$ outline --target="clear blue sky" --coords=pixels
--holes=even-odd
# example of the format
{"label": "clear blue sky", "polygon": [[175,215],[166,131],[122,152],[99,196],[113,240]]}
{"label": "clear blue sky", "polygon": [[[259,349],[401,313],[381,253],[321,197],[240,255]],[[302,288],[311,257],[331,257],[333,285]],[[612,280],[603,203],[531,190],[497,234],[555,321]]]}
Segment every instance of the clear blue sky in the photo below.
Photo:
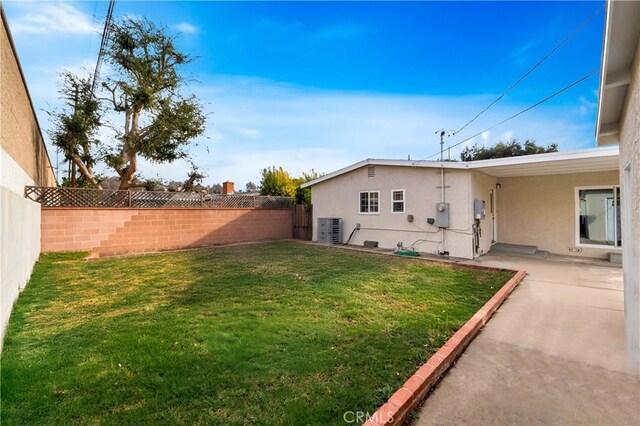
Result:
{"label": "clear blue sky", "polygon": [[[116,2],[115,15],[144,16],[179,33],[179,47],[198,58],[188,69],[194,80],[189,87],[207,104],[207,110],[213,113],[207,127],[207,137],[194,152],[197,161],[208,174],[208,183],[231,179],[241,187],[249,180],[257,181],[260,168],[280,164],[295,174],[308,169],[328,172],[365,158],[425,158],[438,150],[436,129],[460,127],[550,50],[588,16],[602,7],[603,2],[316,2]],[[56,104],[56,72],[64,68],[78,69],[95,63],[101,20],[106,11],[107,2],[68,2],[34,3],[4,1],[4,5],[34,101],[38,110]],[[593,147],[598,80],[596,76],[540,107],[473,140],[480,144],[491,144],[506,138],[533,139],[542,144],[558,143],[562,150]],[[602,10],[593,20],[534,73],[461,134],[451,138],[450,144],[480,131],[578,79],[600,65],[604,14]],[[184,164],[144,165],[143,175],[179,179],[184,175]],[[42,127],[48,127],[46,114],[39,112]]]}

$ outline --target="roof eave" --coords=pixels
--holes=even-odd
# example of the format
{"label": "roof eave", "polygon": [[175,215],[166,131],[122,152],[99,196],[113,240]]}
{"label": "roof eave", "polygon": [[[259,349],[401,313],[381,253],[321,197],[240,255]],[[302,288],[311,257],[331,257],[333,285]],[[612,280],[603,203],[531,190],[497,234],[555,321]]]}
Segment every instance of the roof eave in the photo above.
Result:
{"label": "roof eave", "polygon": [[601,126],[603,103],[607,71],[607,63],[609,51],[608,45],[609,41],[611,13],[610,9],[612,6],[612,1],[607,1],[605,11],[605,22],[603,38],[603,42],[601,62],[600,76],[598,96],[598,102],[596,124],[595,133],[596,145],[600,144],[599,138]]}
{"label": "roof eave", "polygon": [[587,149],[513,157],[465,162],[439,162],[420,160],[415,161],[405,160],[386,160],[366,159],[335,171],[319,178],[301,185],[301,188],[308,188],[341,175],[369,165],[382,166],[440,168],[463,170],[489,169],[493,167],[499,167],[525,165],[531,165],[576,160],[604,158],[608,158],[619,155],[619,146],[608,146],[606,147]]}

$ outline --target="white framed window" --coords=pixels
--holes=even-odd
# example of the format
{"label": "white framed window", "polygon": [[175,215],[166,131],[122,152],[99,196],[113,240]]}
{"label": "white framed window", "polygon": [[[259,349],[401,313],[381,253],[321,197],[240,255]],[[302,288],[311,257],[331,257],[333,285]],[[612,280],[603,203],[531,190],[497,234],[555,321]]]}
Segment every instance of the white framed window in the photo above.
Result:
{"label": "white framed window", "polygon": [[395,189],[391,191],[391,209],[392,213],[405,213],[405,189]]}
{"label": "white framed window", "polygon": [[359,194],[359,210],[360,214],[379,214],[379,191],[360,191]]}
{"label": "white framed window", "polygon": [[618,186],[592,186],[588,187],[576,187],[576,245],[585,247],[606,248],[604,247],[618,248],[622,246],[621,225],[620,190]]}

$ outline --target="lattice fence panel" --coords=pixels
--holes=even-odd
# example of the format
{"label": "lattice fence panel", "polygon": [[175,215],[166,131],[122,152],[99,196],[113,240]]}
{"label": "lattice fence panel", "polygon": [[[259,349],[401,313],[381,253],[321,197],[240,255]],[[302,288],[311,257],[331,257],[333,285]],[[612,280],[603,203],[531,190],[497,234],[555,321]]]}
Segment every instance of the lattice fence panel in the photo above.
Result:
{"label": "lattice fence panel", "polygon": [[102,190],[91,189],[51,187],[38,187],[26,186],[25,191],[25,197],[49,207],[85,207],[118,208],[128,207],[135,208],[162,208],[191,207],[214,208],[260,208],[265,209],[290,208],[293,204],[293,199],[289,197],[281,197],[238,195],[212,195],[193,193]]}

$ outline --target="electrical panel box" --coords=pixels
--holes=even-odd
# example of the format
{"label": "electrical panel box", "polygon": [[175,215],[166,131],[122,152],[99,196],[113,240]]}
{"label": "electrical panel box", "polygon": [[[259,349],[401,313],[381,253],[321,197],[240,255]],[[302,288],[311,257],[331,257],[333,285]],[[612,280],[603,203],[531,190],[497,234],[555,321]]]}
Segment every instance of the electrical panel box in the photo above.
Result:
{"label": "electrical panel box", "polygon": [[436,211],[435,226],[442,228],[449,228],[449,214],[450,210],[449,207],[449,203],[436,203]]}
{"label": "electrical panel box", "polygon": [[485,219],[485,201],[483,200],[475,199],[474,202],[474,219],[478,220],[482,220]]}
{"label": "electrical panel box", "polygon": [[342,219],[338,218],[318,218],[318,232],[317,230],[318,238],[318,242],[328,244],[342,244],[343,241],[342,236]]}

